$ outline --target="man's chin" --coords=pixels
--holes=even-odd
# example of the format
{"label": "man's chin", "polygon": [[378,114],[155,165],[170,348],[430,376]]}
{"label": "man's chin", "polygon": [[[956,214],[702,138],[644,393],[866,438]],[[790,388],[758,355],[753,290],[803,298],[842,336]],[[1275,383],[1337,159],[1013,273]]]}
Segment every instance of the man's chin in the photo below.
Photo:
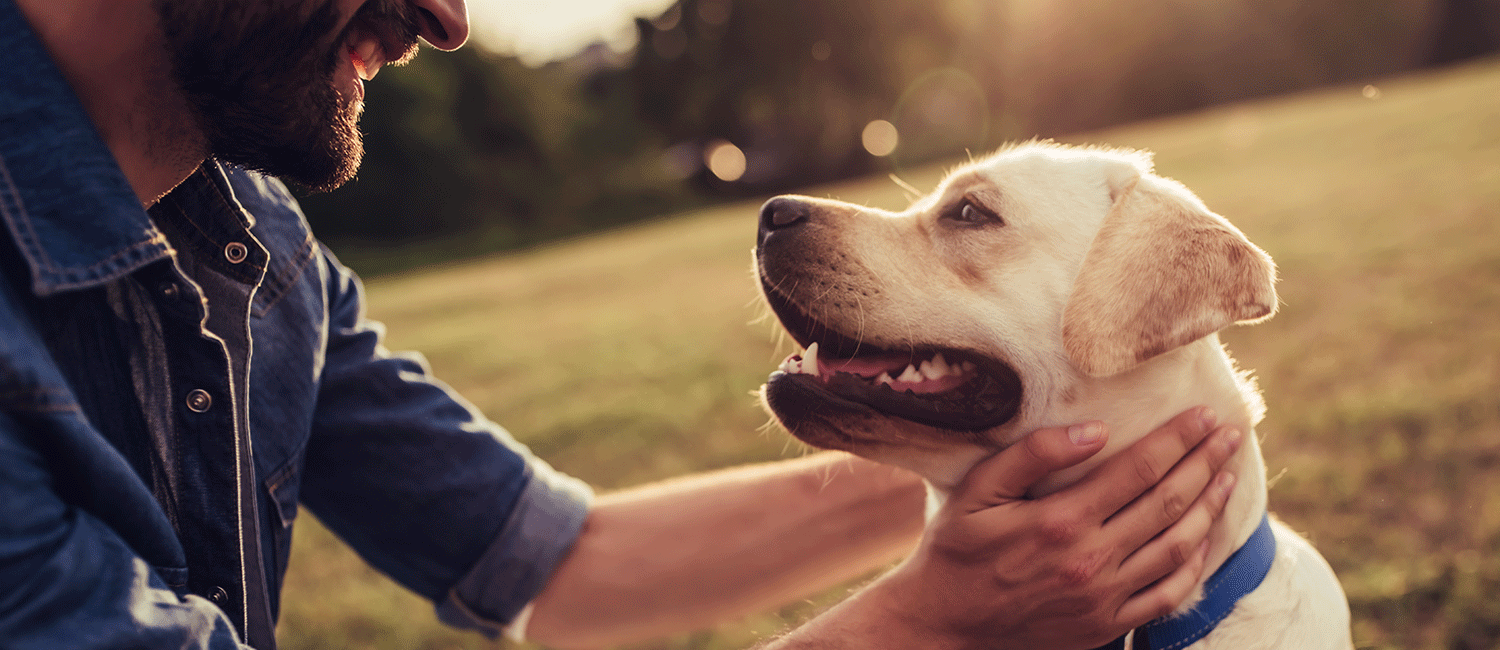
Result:
{"label": "man's chin", "polygon": [[298,143],[287,143],[272,147],[254,145],[259,143],[243,143],[251,145],[243,148],[232,145],[215,147],[215,157],[222,161],[262,172],[294,184],[311,193],[331,192],[355,177],[363,155],[362,137],[352,122],[334,125],[323,133]]}
{"label": "man's chin", "polygon": [[[311,193],[322,193],[329,192],[338,188],[355,177],[362,158],[362,150],[357,148],[351,153],[347,153],[343,156],[324,159],[322,165],[302,164],[293,169],[265,170],[269,174],[295,184]],[[360,145],[357,140],[354,145]]]}

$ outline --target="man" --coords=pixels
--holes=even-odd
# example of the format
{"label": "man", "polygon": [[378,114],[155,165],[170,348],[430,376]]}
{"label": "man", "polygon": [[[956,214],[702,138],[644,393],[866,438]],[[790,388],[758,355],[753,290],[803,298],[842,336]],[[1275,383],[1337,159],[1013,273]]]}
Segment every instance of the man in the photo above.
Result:
{"label": "man", "polygon": [[[559,647],[608,645],[699,627],[786,600],[867,570],[911,547],[922,527],[922,486],[909,474],[832,454],[706,475],[592,499],[587,487],[554,471],[428,375],[419,358],[386,352],[378,325],[364,320],[359,281],[312,238],[293,200],[271,174],[322,190],[350,179],[358,165],[362,80],[413,53],[418,36],[440,49],[457,48],[468,36],[463,0],[0,0],[0,46],[10,59],[0,78],[0,404],[0,648],[273,648],[280,585],[299,503],[307,506],[373,565],[435,603],[443,621],[493,634],[507,629]],[[1213,429],[1212,413],[1182,415],[1069,490],[1033,502],[1021,498],[1030,484],[1099,450],[1108,434],[1095,424],[1040,432],[974,469],[907,562],[834,609],[773,643],[784,648],[1088,647],[1162,614],[1186,596],[1202,570],[1201,542],[1233,478],[1217,474],[1238,438]]]}

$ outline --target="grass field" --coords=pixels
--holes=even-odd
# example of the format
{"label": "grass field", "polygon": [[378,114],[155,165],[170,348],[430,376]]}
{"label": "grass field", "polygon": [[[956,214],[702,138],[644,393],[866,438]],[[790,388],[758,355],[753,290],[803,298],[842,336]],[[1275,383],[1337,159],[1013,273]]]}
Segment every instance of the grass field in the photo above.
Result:
{"label": "grass field", "polygon": [[[1283,309],[1265,325],[1231,330],[1224,337],[1243,366],[1255,369],[1271,409],[1262,427],[1275,512],[1314,541],[1339,574],[1352,603],[1356,644],[1363,648],[1500,648],[1500,68],[1498,60],[1432,74],[1231,107],[1067,139],[1153,149],[1160,172],[1184,182],[1277,259]],[[392,348],[421,350],[445,379],[556,466],[605,490],[691,471],[802,453],[780,431],[762,431],[766,420],[749,395],[786,352],[756,304],[750,268],[756,201],[678,216],[540,250],[370,281],[371,315],[388,323]],[[443,629],[427,605],[366,567],[309,516],[298,526],[280,633],[285,648],[493,648],[505,644]],[[807,614],[814,605],[803,603],[713,630],[645,645],[650,648],[739,648]],[[888,207],[902,208],[907,200],[891,180],[876,178],[807,192]],[[942,169],[902,170],[902,178],[922,189],[933,187]]]}

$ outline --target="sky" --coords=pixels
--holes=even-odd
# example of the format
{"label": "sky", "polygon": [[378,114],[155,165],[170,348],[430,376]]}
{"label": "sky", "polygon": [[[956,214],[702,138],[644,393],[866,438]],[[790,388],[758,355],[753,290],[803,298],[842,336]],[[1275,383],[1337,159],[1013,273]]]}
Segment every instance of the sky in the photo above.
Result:
{"label": "sky", "polygon": [[529,64],[538,64],[572,54],[591,42],[603,39],[622,50],[634,45],[633,17],[638,16],[654,16],[669,7],[673,0],[470,0],[468,4],[473,38],[496,51],[514,54]]}

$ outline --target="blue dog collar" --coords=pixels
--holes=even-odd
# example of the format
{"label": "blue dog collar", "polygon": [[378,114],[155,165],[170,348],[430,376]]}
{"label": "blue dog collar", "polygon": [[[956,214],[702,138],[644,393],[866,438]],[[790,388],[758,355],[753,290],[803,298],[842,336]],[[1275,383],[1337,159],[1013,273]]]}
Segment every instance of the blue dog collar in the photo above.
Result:
{"label": "blue dog collar", "polygon": [[[1160,618],[1136,629],[1131,650],[1179,650],[1205,637],[1230,613],[1241,598],[1259,586],[1271,568],[1276,552],[1276,543],[1267,513],[1248,541],[1230,557],[1204,584],[1204,598],[1191,610],[1182,614]],[[1097,650],[1127,650],[1123,636]]]}

